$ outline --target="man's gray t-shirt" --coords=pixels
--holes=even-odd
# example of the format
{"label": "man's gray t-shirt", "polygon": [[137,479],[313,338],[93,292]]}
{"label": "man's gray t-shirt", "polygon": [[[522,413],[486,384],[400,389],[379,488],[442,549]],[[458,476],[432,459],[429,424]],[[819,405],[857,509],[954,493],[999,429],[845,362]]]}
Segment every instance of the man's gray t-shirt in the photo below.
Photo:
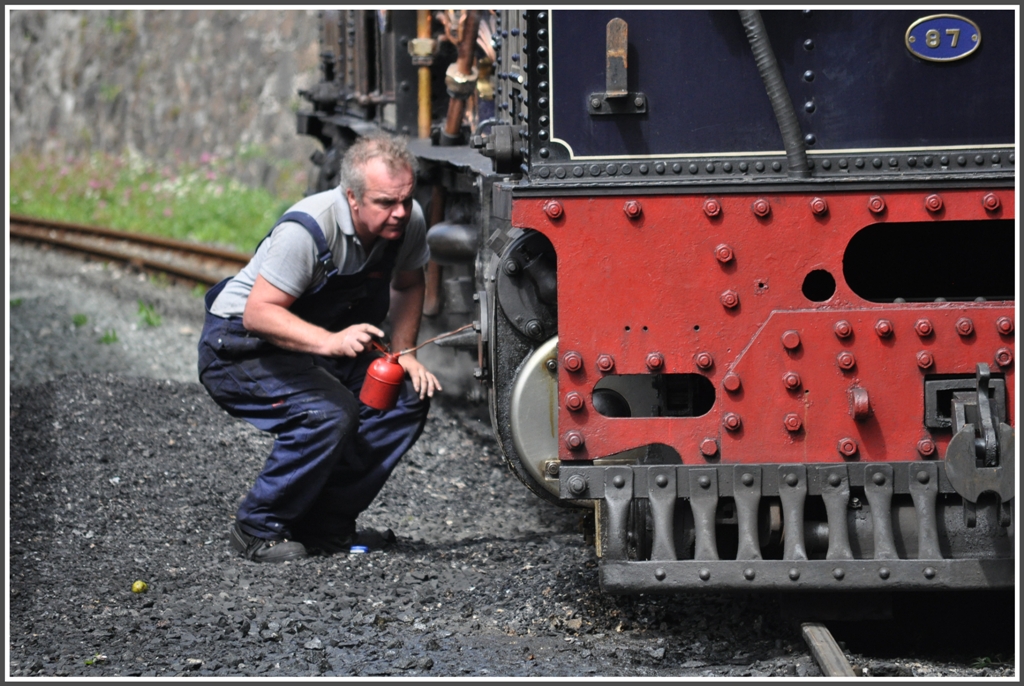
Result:
{"label": "man's gray t-shirt", "polygon": [[[249,264],[227,283],[211,307],[211,313],[221,317],[242,316],[248,296],[258,275],[262,275],[271,285],[296,298],[326,277],[326,270],[316,259],[318,253],[315,242],[307,230],[296,222],[284,222],[275,228],[269,237],[261,243]],[[312,216],[321,228],[340,274],[351,274],[359,271],[367,264],[380,258],[389,241],[382,239],[375,241],[368,256],[355,232],[344,187],[340,187],[307,197],[291,207],[288,212],[304,212]],[[426,240],[426,225],[420,205],[414,200],[410,220],[405,230],[405,236],[395,261],[395,271],[403,271],[423,268],[430,256]]]}

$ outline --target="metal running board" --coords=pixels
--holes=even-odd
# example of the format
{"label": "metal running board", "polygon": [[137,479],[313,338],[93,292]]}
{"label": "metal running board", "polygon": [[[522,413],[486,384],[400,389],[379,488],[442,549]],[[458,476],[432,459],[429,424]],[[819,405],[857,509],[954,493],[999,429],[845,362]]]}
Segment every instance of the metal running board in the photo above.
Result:
{"label": "metal running board", "polygon": [[816,590],[835,592],[865,591],[984,590],[998,588],[1013,588],[1015,581],[1014,559],[983,559],[912,560],[810,560],[798,561],[776,560],[734,560],[620,561],[601,559],[599,570],[602,590],[609,593],[701,591],[717,592],[741,590],[773,591]]}
{"label": "metal running board", "polygon": [[[601,584],[610,592],[725,590],[893,591],[914,590],[982,590],[1014,587],[1014,557],[944,557],[938,506],[939,494],[956,494],[940,462],[916,461],[895,463],[732,465],[563,465],[559,477],[562,498],[599,503]],[[778,498],[782,527],[781,558],[764,559],[759,543],[759,510],[764,498]],[[650,560],[634,560],[629,539],[634,500],[645,501],[652,525]],[[728,508],[717,513],[722,500],[735,507],[735,518],[725,523],[736,528],[735,559],[723,559],[716,540],[717,514],[729,517]],[[808,537],[812,533],[804,521],[808,506],[816,511],[820,502],[828,522],[815,522],[814,542],[827,530],[827,548],[810,559]],[[869,531],[852,529],[850,508],[861,489],[870,506]],[[897,521],[893,506],[898,497],[910,500],[917,525]],[[907,552],[897,547],[897,532],[906,538]]]}

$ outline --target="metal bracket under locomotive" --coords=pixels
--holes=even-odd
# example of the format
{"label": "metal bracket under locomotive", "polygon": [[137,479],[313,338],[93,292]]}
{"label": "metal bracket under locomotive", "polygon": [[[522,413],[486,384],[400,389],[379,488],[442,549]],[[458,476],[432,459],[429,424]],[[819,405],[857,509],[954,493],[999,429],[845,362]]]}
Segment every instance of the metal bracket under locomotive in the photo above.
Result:
{"label": "metal bracket under locomotive", "polygon": [[704,590],[960,590],[1011,588],[1015,585],[1016,489],[1015,51],[1017,23],[1011,10],[566,10],[328,11],[321,13],[323,80],[304,95],[314,109],[299,113],[299,131],[322,140],[320,186],[336,183],[336,163],[351,139],[378,127],[409,135],[421,165],[418,192],[430,218],[427,324],[441,330],[473,326],[444,344],[462,349],[489,401],[494,432],[511,471],[544,500],[590,512],[603,589],[610,592]]}

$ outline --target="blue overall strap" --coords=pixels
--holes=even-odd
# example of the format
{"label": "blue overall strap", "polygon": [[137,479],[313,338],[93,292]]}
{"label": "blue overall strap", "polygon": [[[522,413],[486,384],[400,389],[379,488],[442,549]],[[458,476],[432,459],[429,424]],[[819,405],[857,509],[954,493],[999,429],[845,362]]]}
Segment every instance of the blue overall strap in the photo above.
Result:
{"label": "blue overall strap", "polygon": [[277,221],[272,229],[285,222],[296,222],[304,227],[314,240],[318,251],[317,260],[327,271],[326,279],[322,283],[336,275],[338,271],[333,259],[333,256],[327,245],[322,229],[312,216],[303,212],[294,211],[286,213]]}

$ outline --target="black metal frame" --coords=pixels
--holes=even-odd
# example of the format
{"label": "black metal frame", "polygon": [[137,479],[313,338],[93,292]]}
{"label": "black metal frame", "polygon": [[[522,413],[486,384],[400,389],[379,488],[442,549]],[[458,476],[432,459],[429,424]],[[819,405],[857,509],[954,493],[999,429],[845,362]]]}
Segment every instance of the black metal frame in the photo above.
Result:
{"label": "black metal frame", "polygon": [[[693,590],[914,590],[1010,588],[1015,582],[1013,557],[982,559],[952,559],[944,557],[939,540],[937,501],[940,495],[956,497],[941,462],[715,465],[598,466],[563,463],[559,476],[560,496],[565,501],[592,501],[597,504],[602,538],[601,581],[604,590],[611,593]],[[855,559],[845,518],[852,488],[862,489],[872,508],[875,559]],[[779,497],[783,521],[788,523],[783,535],[783,559],[761,559],[758,537],[758,506],[762,497]],[[891,504],[894,496],[910,496],[917,518],[917,559],[899,559],[894,539]],[[822,498],[829,525],[827,559],[807,559],[803,515],[809,496]],[[738,532],[737,559],[719,560],[716,543],[716,509],[721,498],[733,498]],[[635,501],[646,500],[654,526],[650,560],[629,559],[629,546],[635,525],[630,519]],[[674,523],[676,507],[691,507],[694,531],[694,559],[676,559]]]}

